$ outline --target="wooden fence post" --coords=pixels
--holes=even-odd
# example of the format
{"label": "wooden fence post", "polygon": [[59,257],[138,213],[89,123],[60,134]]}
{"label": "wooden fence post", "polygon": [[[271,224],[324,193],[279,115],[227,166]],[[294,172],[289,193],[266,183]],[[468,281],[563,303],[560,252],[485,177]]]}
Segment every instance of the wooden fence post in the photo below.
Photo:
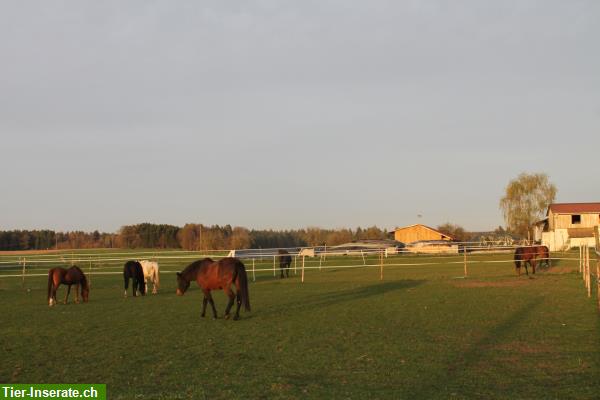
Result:
{"label": "wooden fence post", "polygon": [[276,274],[276,256],[273,256],[273,275],[275,278]]}
{"label": "wooden fence post", "polygon": [[253,275],[253,279],[254,283],[256,281],[255,272],[255,260],[253,257],[252,262],[252,267]]}
{"label": "wooden fence post", "polygon": [[466,246],[463,246],[463,250],[464,266],[464,276],[466,277],[468,276],[467,263],[467,255]]}
{"label": "wooden fence post", "polygon": [[383,264],[384,256],[383,252],[380,252],[380,280],[383,280]]}
{"label": "wooden fence post", "polygon": [[25,281],[26,267],[26,259],[24,256],[22,259],[22,288],[24,288]]}
{"label": "wooden fence post", "polygon": [[305,257],[303,254],[302,258],[302,262],[301,275],[301,281],[303,284],[304,280],[305,264]]}
{"label": "wooden fence post", "polygon": [[591,271],[590,264],[589,251],[589,247],[586,243],[586,267],[587,275],[586,273],[587,285],[587,289],[588,297],[591,298]]}
{"label": "wooden fence post", "polygon": [[597,294],[598,304],[599,312],[600,310],[600,259],[597,259],[596,266],[596,272],[597,290]]}
{"label": "wooden fence post", "polygon": [[[582,266],[583,250],[581,244],[579,247],[579,273],[582,273]],[[583,273],[582,276],[583,278]]]}

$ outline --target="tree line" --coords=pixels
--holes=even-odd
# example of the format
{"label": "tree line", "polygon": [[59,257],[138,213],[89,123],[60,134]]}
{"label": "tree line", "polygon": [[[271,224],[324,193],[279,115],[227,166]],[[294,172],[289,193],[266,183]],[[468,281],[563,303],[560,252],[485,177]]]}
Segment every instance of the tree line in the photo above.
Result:
{"label": "tree line", "polygon": [[0,251],[15,250],[79,249],[94,248],[143,248],[201,250],[296,247],[327,245],[332,246],[357,240],[389,238],[388,232],[377,227],[349,229],[325,229],[314,227],[292,230],[261,230],[238,227],[214,225],[210,226],[190,223],[181,227],[165,224],[143,223],[123,226],[117,233],[85,232],[81,231],[63,232],[56,232],[52,230],[22,230],[0,231]]}
{"label": "tree line", "polygon": [[[124,226],[116,233],[85,232],[81,231],[57,232],[50,230],[22,230],[0,231],[0,251],[17,250],[75,249],[88,248],[146,248],[198,250],[296,247],[325,245],[332,246],[357,240],[390,238],[388,232],[375,226],[364,229],[359,227],[355,229],[324,229],[315,227],[293,230],[251,230],[241,227],[195,224],[186,224],[182,227],[165,224],[142,223]],[[532,237],[534,223],[543,218],[547,207],[555,200],[557,187],[549,181],[548,175],[541,173],[530,174],[523,173],[508,183],[499,205],[506,222],[506,231],[501,226],[492,233],[499,235],[511,234],[517,237]],[[476,236],[464,230],[461,226],[449,222],[436,227],[439,231],[448,234],[458,241],[470,241]]]}

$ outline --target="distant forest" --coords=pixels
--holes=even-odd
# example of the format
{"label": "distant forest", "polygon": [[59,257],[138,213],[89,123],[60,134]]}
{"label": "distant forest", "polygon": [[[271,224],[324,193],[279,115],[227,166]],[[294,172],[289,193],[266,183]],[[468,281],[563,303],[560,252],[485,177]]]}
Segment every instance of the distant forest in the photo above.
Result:
{"label": "distant forest", "polygon": [[164,224],[143,223],[139,224],[123,226],[118,233],[85,232],[81,231],[57,232],[50,230],[22,230],[0,231],[0,250],[37,250],[60,249],[109,248],[147,248],[199,250],[293,247],[327,245],[332,246],[357,240],[372,239],[389,239],[388,232],[375,226],[364,229],[359,227],[355,229],[324,229],[313,227],[295,230],[251,230],[241,227],[221,226],[217,225],[207,226],[200,224],[187,224],[182,227]]}

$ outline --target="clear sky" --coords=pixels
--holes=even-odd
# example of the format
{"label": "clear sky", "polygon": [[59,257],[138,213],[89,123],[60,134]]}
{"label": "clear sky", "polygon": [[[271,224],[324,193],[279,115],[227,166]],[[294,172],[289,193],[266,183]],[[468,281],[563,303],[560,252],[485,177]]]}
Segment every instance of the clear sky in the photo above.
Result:
{"label": "clear sky", "polygon": [[324,1],[3,1],[0,7],[0,229],[117,230],[121,225],[148,222],[182,225],[187,222],[281,229],[317,226],[326,228],[379,226],[387,229],[419,222],[433,226],[450,221],[470,230],[493,229],[503,222],[498,203],[509,180],[524,172],[546,172],[558,189],[557,202],[600,201],[600,1],[586,1]]}

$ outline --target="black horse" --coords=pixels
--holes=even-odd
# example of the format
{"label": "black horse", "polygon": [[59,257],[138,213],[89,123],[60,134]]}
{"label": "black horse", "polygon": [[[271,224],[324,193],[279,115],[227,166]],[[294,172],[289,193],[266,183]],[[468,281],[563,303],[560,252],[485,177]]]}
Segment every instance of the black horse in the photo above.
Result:
{"label": "black horse", "polygon": [[129,279],[132,278],[133,282],[132,286],[133,296],[135,297],[138,291],[143,297],[145,294],[145,286],[143,269],[141,265],[138,261],[127,261],[124,266],[123,274],[124,280],[124,296],[127,297],[127,291],[129,284]]}
{"label": "black horse", "polygon": [[286,276],[289,277],[289,271],[292,259],[288,252],[289,251],[287,251],[283,249],[279,249],[278,252],[279,263],[281,274],[280,278],[284,278],[284,271],[285,269]]}

